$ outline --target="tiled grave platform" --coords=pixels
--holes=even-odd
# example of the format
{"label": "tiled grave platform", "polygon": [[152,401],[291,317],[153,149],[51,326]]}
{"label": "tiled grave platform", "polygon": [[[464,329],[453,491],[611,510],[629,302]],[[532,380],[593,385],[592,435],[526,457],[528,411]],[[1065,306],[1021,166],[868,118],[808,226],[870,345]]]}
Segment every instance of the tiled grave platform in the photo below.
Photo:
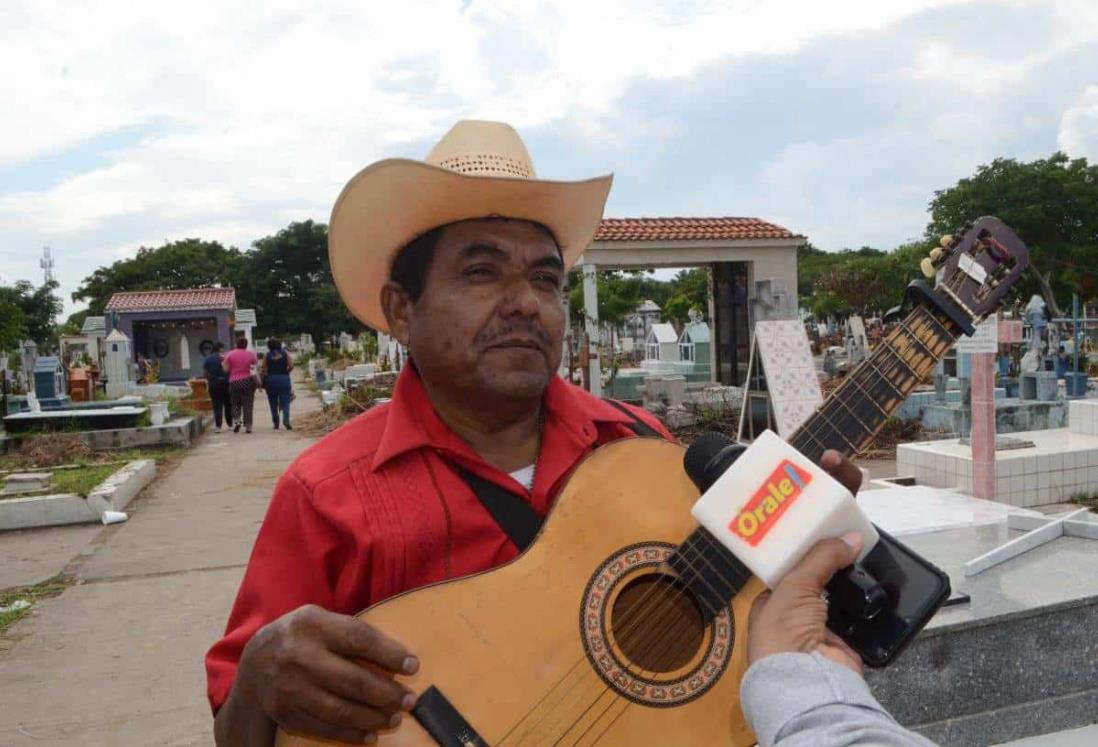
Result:
{"label": "tiled grave platform", "polygon": [[[1046,401],[1027,400],[997,397],[995,405],[996,430],[1000,434],[1065,427],[1067,416],[1067,404],[1064,400]],[[958,402],[946,404],[930,403],[921,408],[921,423],[925,429],[938,432],[955,434],[966,433],[970,430],[970,410]]]}
{"label": "tiled grave platform", "polygon": [[[867,491],[858,497],[873,520],[950,574],[952,589],[971,595],[971,602],[942,609],[907,651],[891,667],[866,673],[874,693],[896,718],[942,745],[986,745],[1090,724],[1098,710],[1098,575],[1098,542],[1065,536],[970,578],[964,577],[963,563],[1021,534],[1007,529],[1005,521],[993,516],[1025,510],[920,487]],[[949,527],[939,531],[919,532],[920,527]]]}
{"label": "tiled grave platform", "polygon": [[[1010,435],[1014,438],[1033,442],[1034,447],[996,451],[996,497],[998,501],[1017,506],[1029,507],[1066,502],[1076,494],[1098,492],[1098,400],[1074,400],[1069,403],[1069,422],[1067,428],[1018,432]],[[904,476],[913,476],[919,484],[944,488],[955,488],[964,493],[971,493],[971,448],[952,439],[898,445],[897,454],[897,472]]]}

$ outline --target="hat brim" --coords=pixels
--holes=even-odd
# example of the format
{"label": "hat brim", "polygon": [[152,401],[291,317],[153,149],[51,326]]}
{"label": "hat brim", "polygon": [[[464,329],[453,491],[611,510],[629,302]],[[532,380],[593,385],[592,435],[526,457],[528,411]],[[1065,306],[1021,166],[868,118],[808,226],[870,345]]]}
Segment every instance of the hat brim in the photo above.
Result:
{"label": "hat brim", "polygon": [[335,285],[351,313],[365,324],[386,333],[388,326],[380,304],[380,291],[389,278],[392,263],[398,251],[416,237],[439,226],[464,220],[496,216],[533,221],[549,227],[558,241],[566,268],[571,268],[592,241],[601,220],[612,181],[612,175],[572,182],[467,175],[409,159],[387,159],[366,167],[347,183],[334,205],[329,228],[329,258]]}

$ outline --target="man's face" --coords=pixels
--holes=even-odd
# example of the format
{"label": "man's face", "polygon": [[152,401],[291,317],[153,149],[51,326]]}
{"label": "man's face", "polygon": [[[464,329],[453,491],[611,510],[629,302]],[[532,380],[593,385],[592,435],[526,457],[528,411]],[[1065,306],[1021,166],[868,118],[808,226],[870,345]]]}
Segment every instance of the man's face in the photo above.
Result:
{"label": "man's face", "polygon": [[565,275],[557,245],[542,228],[521,220],[474,220],[448,225],[441,233],[419,300],[413,303],[391,283],[382,296],[393,335],[409,347],[417,367],[429,387],[480,400],[496,398],[521,399],[540,397],[560,364],[565,314],[560,299]]}

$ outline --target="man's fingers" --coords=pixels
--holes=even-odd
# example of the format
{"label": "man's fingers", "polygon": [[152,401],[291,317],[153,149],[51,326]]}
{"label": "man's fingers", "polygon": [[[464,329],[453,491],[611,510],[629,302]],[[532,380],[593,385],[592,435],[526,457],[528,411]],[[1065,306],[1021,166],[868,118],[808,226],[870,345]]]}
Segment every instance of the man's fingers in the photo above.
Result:
{"label": "man's fingers", "polygon": [[334,654],[328,653],[315,663],[312,681],[321,688],[350,701],[369,705],[390,714],[402,710],[409,710],[415,704],[415,695],[408,689],[390,677],[364,666],[342,658]]}
{"label": "man's fingers", "polygon": [[350,701],[316,687],[308,687],[299,698],[298,707],[302,714],[335,728],[354,730],[363,735],[382,729],[396,726],[403,717],[402,714],[390,714],[371,707]]}
{"label": "man's fingers", "polygon": [[402,644],[377,630],[376,628],[353,617],[329,613],[322,625],[324,636],[329,649],[348,658],[366,660],[394,673],[413,674],[418,670],[419,662]]}
{"label": "man's fingers", "polygon": [[333,725],[298,707],[280,724],[284,729],[311,737],[320,738],[348,744],[368,744],[377,742],[376,731],[358,729],[351,727]]}
{"label": "man's fingers", "polygon": [[843,485],[853,494],[857,494],[862,480],[862,472],[853,462],[842,456],[837,450],[826,450],[820,460],[820,466]]}
{"label": "man's fingers", "polygon": [[748,621],[749,630],[753,625],[754,627],[757,616],[771,596],[771,592],[767,590],[759,594],[755,599],[749,612]]}
{"label": "man's fingers", "polygon": [[818,542],[785,577],[779,584],[779,588],[787,583],[811,587],[814,591],[821,592],[836,572],[854,562],[863,544],[864,540],[856,533],[851,533],[840,539],[829,539]]}

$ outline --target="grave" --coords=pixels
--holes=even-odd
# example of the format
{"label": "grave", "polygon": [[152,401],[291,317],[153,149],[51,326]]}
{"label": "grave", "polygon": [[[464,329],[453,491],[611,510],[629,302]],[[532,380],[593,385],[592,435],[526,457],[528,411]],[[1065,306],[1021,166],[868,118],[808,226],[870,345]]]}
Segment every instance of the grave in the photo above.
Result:
{"label": "grave", "polygon": [[[4,496],[0,503],[0,530],[19,529],[70,524],[98,522],[108,523],[114,520],[125,519],[125,514],[118,514],[155,476],[156,469],[154,460],[135,460],[122,465],[85,496],[66,493],[50,493],[48,489],[20,495]],[[27,474],[38,478],[51,476],[47,471]]]}
{"label": "grave", "polygon": [[71,400],[66,390],[64,369],[59,358],[55,356],[43,356],[36,359],[33,370],[34,393],[42,407],[51,409],[67,406]]}
{"label": "grave", "polygon": [[[994,466],[996,500],[1013,505],[1030,507],[1061,503],[1080,493],[1092,493],[1098,490],[1098,400],[1073,400],[1068,403],[1068,428],[1014,432],[1012,438],[1031,442],[1034,446],[996,451]],[[919,484],[944,488],[955,488],[967,493],[973,492],[971,447],[954,439],[899,444],[897,448],[897,471],[900,475],[913,476]]]}
{"label": "grave", "polygon": [[135,427],[142,415],[148,411],[148,407],[127,405],[109,408],[81,408],[42,410],[38,412],[23,412],[3,417],[4,430],[11,434],[18,434],[36,430],[53,431],[92,430],[109,430]]}
{"label": "grave", "polygon": [[53,472],[28,472],[26,473],[11,473],[4,477],[4,486],[0,493],[0,497],[5,497],[29,495],[35,495],[49,491],[53,475]]}
{"label": "grave", "polygon": [[[71,402],[63,408],[42,406],[41,410],[54,409],[76,410],[97,409],[106,409],[125,406],[140,406],[143,402],[141,397],[134,395],[129,395],[113,400],[101,400],[86,402]],[[30,407],[26,397],[9,398],[9,408],[11,408],[11,400],[15,400],[15,406],[8,414],[13,414],[17,412],[30,412]]]}

